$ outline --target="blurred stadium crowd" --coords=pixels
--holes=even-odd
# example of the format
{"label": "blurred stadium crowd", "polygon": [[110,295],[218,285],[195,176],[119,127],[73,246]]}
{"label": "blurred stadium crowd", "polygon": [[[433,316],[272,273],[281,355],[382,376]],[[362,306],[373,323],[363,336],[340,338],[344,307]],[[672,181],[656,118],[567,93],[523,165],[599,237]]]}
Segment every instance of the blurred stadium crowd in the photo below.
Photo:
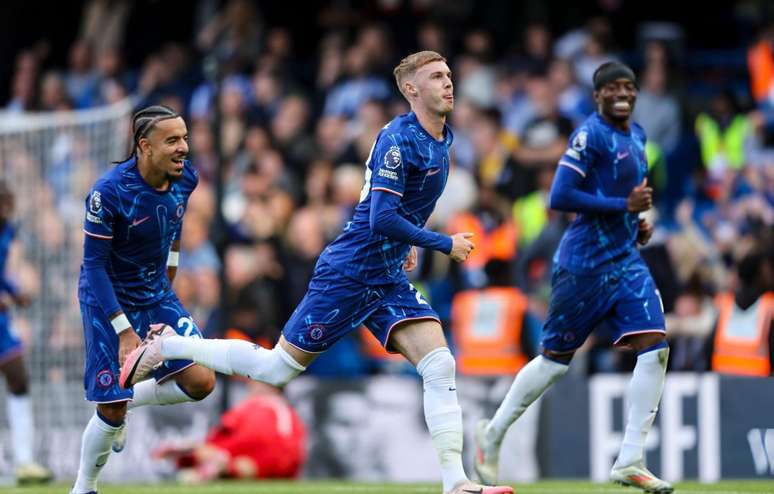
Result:
{"label": "blurred stadium crowd", "polygon": [[[609,15],[578,19],[576,28],[562,31],[545,22],[530,22],[504,46],[496,31],[462,22],[471,3],[369,1],[362,8],[334,1],[314,13],[323,31],[314,53],[301,56],[294,47],[299,32],[267,23],[259,7],[250,1],[200,2],[214,10],[194,30],[192,42],[160,44],[137,65],[128,64],[123,53],[132,1],[85,1],[78,39],[70,46],[67,66],[51,66],[45,45],[37,44],[17,54],[6,112],[44,112],[91,108],[131,98],[135,108],[152,103],[167,104],[185,115],[190,134],[190,158],[202,177],[185,217],[180,267],[175,282],[176,292],[210,338],[227,328],[259,341],[273,342],[305,290],[318,254],[347,221],[360,196],[365,162],[378,131],[394,116],[409,110],[393,82],[391,70],[408,51],[433,49],[447,56],[455,79],[453,172],[429,228],[447,232],[476,231],[474,256],[464,265],[451,265],[445,256],[423,252],[418,270],[410,276],[450,327],[451,307],[456,292],[496,284],[515,285],[529,297],[527,353],[535,353],[548,297],[551,258],[570,216],[548,210],[546,201],[554,170],[573,128],[594,110],[590,85],[592,71],[601,63],[615,58],[632,64],[639,76],[640,90],[635,117],[649,135],[650,182],[656,190],[656,208],[649,216],[658,228],[644,254],[659,285],[668,317],[673,370],[707,370],[707,351],[717,314],[712,295],[739,286],[738,264],[758,251],[771,255],[774,214],[774,28],[763,25],[745,44],[713,53],[691,51],[679,23],[640,24],[635,46],[617,47]],[[81,229],[65,227],[82,221],[82,201],[95,176],[85,176],[80,162],[94,143],[83,140],[62,154],[53,148],[51,174],[39,178],[47,193],[42,197],[19,197],[20,217],[34,212],[42,217],[38,231],[25,233],[25,242],[36,242],[52,252],[66,251],[74,273],[80,261]],[[367,333],[354,333],[315,363],[310,372],[320,375],[355,375],[404,369],[372,349]],[[603,329],[588,344],[582,372],[628,371],[628,356],[608,350]],[[222,263],[214,246],[215,174],[224,173],[225,254]],[[80,346],[79,327],[60,327],[48,343],[55,351]],[[64,299],[75,305],[74,279],[49,281]],[[18,274],[29,287],[39,283],[41,266],[23,264]],[[218,95],[204,68],[213,61],[220,62],[221,90]],[[226,272],[225,312],[219,309],[219,269]],[[212,122],[215,107],[220,109],[220,135],[214,136]],[[754,276],[760,266],[746,264],[741,276]]]}

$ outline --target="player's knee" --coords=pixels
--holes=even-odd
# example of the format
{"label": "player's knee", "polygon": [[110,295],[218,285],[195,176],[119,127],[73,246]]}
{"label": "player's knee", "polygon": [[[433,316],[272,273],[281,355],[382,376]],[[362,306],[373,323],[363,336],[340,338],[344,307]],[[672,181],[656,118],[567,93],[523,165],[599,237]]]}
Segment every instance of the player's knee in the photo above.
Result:
{"label": "player's knee", "polygon": [[664,333],[645,333],[643,334],[633,335],[626,339],[623,343],[631,348],[638,353],[652,349],[664,347],[667,345]]}
{"label": "player's knee", "polygon": [[8,390],[12,395],[19,396],[27,395],[29,391],[28,380],[25,374],[21,376],[8,376],[7,381]]}
{"label": "player's knee", "polygon": [[574,351],[565,353],[558,353],[550,350],[544,349],[543,354],[544,357],[552,361],[557,362],[563,364],[568,367],[574,355]]}
{"label": "player's knee", "polygon": [[189,397],[197,401],[206,398],[214,390],[216,383],[215,372],[207,370],[206,372],[202,372],[194,379],[179,385]]}
{"label": "player's knee", "polygon": [[97,411],[101,418],[110,425],[119,425],[124,422],[124,420],[127,410],[127,402],[119,402],[117,403],[101,403],[97,405]]}
{"label": "player's knee", "polygon": [[442,347],[429,352],[425,357],[423,357],[417,365],[417,371],[422,376],[425,383],[432,383],[433,381],[440,380],[454,379],[456,370],[456,365],[455,360],[448,348]]}
{"label": "player's knee", "polygon": [[[252,379],[264,382],[277,387],[283,387],[306,369],[300,364],[286,351],[279,344],[271,350],[259,347],[255,347],[249,350],[253,355],[249,356],[253,363],[252,370],[247,376]],[[258,358],[254,357],[257,352]]]}

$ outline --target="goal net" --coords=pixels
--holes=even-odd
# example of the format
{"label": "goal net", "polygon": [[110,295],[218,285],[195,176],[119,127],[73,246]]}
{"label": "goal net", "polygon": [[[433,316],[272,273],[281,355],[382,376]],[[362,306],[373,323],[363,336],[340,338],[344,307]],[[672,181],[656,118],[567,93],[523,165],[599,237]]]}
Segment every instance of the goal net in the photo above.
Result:
{"label": "goal net", "polygon": [[[82,111],[35,114],[0,114],[0,177],[6,180],[16,195],[17,255],[12,255],[5,269],[19,285],[34,295],[34,301],[28,309],[12,311],[12,326],[25,343],[25,355],[29,372],[36,435],[35,458],[52,469],[59,478],[73,478],[77,470],[81,434],[94,409],[83,397],[83,334],[77,298],[77,281],[82,256],[84,200],[91,185],[114,161],[126,157],[130,136],[131,103],[127,100],[107,107]],[[5,402],[6,392],[0,393],[0,477],[10,476],[13,469]]]}

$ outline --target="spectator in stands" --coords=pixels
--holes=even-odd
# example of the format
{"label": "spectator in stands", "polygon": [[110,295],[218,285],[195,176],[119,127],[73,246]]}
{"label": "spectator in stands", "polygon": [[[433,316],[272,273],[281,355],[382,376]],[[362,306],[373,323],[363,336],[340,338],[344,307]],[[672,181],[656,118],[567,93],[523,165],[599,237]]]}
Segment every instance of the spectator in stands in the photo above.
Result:
{"label": "spectator in stands", "polygon": [[5,109],[12,112],[22,112],[32,110],[35,102],[36,92],[36,82],[38,75],[39,65],[39,61],[33,50],[27,50],[17,55],[15,66],[15,70],[11,86],[11,97]]}
{"label": "spectator in stands", "polygon": [[487,108],[492,107],[495,103],[495,69],[493,63],[494,42],[490,33],[483,29],[476,29],[465,34],[464,41],[464,51],[457,59],[454,65],[454,69],[458,80],[456,91],[460,97],[470,101],[478,107]]}
{"label": "spectator in stands", "polygon": [[271,132],[274,142],[278,149],[286,159],[289,167],[296,176],[300,176],[303,172],[307,162],[312,158],[314,151],[314,140],[307,132],[310,115],[310,108],[305,98],[297,94],[284,97],[277,111],[271,122]]}
{"label": "spectator in stands", "polygon": [[711,349],[711,367],[713,371],[730,374],[766,377],[772,375],[772,363],[774,359],[774,291],[774,246],[771,242],[771,231],[756,248],[741,259],[736,266],[737,282],[735,291],[722,293],[715,299],[719,314]]}
{"label": "spectator in stands", "polygon": [[[208,227],[207,218],[197,211],[188,210],[181,237],[181,255],[179,267],[176,275],[184,277],[174,283],[179,297],[189,310],[195,320],[204,325],[210,314],[216,307],[219,301],[218,273],[221,266],[213,245],[208,238]],[[184,300],[188,294],[188,300]]]}
{"label": "spectator in stands", "polygon": [[517,139],[511,134],[502,130],[500,112],[494,108],[478,111],[473,124],[471,138],[475,155],[477,181],[483,186],[493,188],[509,199],[521,196],[531,190],[532,184],[528,182],[526,170],[517,166],[512,154],[518,143]]}
{"label": "spectator in stands", "polygon": [[347,50],[344,58],[346,77],[338,83],[329,91],[325,101],[324,114],[328,116],[339,117],[349,120],[355,116],[361,104],[374,99],[383,101],[388,99],[392,94],[390,87],[384,78],[373,73],[367,50],[360,45],[351,45]]}
{"label": "spectator in stands", "polygon": [[223,9],[213,17],[209,21],[197,35],[197,45],[202,51],[213,53],[220,60],[226,63],[228,72],[245,70],[258,56],[261,44],[262,24],[259,14],[252,2],[245,0],[229,0]]}
{"label": "spectator in stands", "polygon": [[717,94],[711,99],[707,108],[697,116],[695,123],[695,131],[700,145],[702,161],[707,172],[713,177],[719,179],[727,172],[734,174],[739,172],[748,163],[748,154],[752,145],[751,141],[754,137],[750,123],[747,117],[739,112],[733,97],[729,92],[724,91]]}
{"label": "spectator in stands", "polygon": [[718,313],[712,301],[707,285],[702,278],[700,271],[696,271],[691,277],[687,285],[676,299],[672,311],[665,314],[666,324],[669,329],[668,338],[670,346],[670,369],[674,371],[702,371],[708,368],[706,353],[707,344],[712,334]]}
{"label": "spectator in stands", "polygon": [[534,116],[526,125],[513,154],[519,173],[528,185],[528,189],[522,192],[515,190],[510,192],[509,198],[518,198],[536,189],[539,170],[546,168],[554,168],[567,147],[567,140],[574,129],[572,122],[558,111],[556,98],[548,79],[542,74],[534,74],[528,84],[528,92],[533,110]]}
{"label": "spectator in stands", "polygon": [[576,83],[571,61],[565,59],[555,58],[551,62],[548,68],[548,78],[551,90],[556,95],[557,107],[561,115],[571,120],[574,126],[578,125],[590,114],[595,110],[588,90]]}
{"label": "spectator in stands", "polygon": [[458,266],[463,276],[462,288],[481,288],[490,284],[485,268],[493,261],[500,261],[508,264],[514,261],[516,254],[516,247],[518,242],[517,232],[510,213],[509,202],[492,188],[482,184],[477,192],[478,200],[469,211],[463,211],[451,218],[447,226],[447,231],[463,231],[473,233],[473,237],[477,239],[476,249],[472,251],[465,264]]}
{"label": "spectator in stands", "polygon": [[66,111],[71,109],[72,105],[66,90],[65,80],[60,73],[53,71],[49,71],[44,74],[41,81],[39,110],[44,111]]}
{"label": "spectator in stands", "polygon": [[[655,142],[668,155],[675,150],[681,137],[682,116],[680,107],[674,95],[670,94],[668,86],[668,66],[658,63],[651,63],[646,66],[641,77],[642,81],[634,114],[634,119],[645,129],[649,141]],[[654,46],[663,46],[659,44]]]}
{"label": "spectator in stands", "polygon": [[67,91],[71,100],[74,104],[75,108],[89,108],[93,103],[96,96],[97,88],[97,75],[93,68],[93,60],[92,47],[87,40],[77,40],[71,45],[69,55],[69,66],[65,77],[66,81]]}

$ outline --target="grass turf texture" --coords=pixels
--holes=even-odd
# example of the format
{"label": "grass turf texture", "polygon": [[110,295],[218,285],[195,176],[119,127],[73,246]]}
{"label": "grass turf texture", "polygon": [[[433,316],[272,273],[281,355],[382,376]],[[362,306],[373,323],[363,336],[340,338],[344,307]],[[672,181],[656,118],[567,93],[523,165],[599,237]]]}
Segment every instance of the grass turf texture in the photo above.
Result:
{"label": "grass turf texture", "polygon": [[[358,483],[334,481],[321,481],[317,482],[299,481],[297,482],[220,482],[199,486],[187,486],[176,484],[146,484],[102,485],[98,494],[275,494],[440,494],[440,484]],[[532,484],[519,484],[515,486],[515,494],[639,494],[640,490],[609,484],[598,484],[582,481],[544,481]],[[751,494],[763,493],[774,494],[774,481],[725,481],[715,484],[701,484],[693,482],[683,482],[676,485],[675,493]],[[0,488],[1,494],[57,494],[68,493],[71,486],[67,484],[55,484],[44,486],[14,487]]]}

